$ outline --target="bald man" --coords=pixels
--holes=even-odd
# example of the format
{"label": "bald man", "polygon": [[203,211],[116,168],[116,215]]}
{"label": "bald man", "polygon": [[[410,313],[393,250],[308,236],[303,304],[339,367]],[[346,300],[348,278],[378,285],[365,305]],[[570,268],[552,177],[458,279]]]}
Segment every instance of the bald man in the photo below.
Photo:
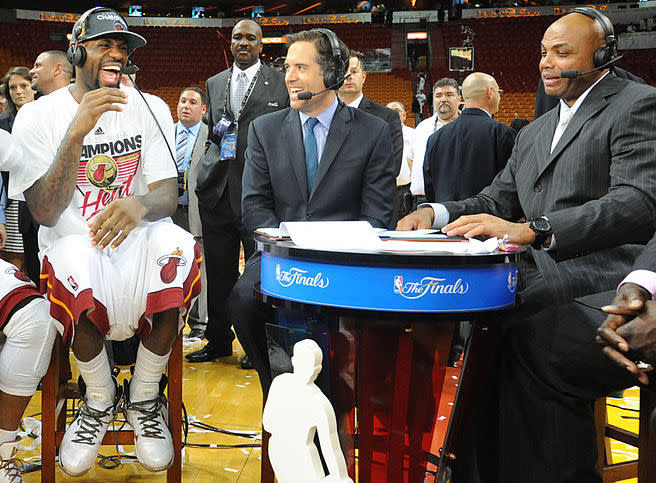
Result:
{"label": "bald man", "polygon": [[[450,235],[509,237],[513,243],[530,245],[528,259],[521,268],[517,299],[519,308],[508,318],[500,356],[502,371],[490,376],[487,397],[476,402],[481,412],[470,420],[480,431],[467,445],[476,454],[458,458],[459,471],[467,473],[466,463],[474,457],[485,480],[546,482],[567,481],[601,481],[595,473],[595,434],[592,428],[592,398],[606,390],[600,383],[607,374],[586,369],[593,356],[603,357],[593,341],[594,331],[587,330],[581,316],[566,320],[551,311],[582,296],[616,288],[656,229],[656,132],[653,128],[656,99],[655,88],[618,78],[604,67],[571,79],[559,77],[564,70],[584,72],[594,69],[594,52],[607,43],[600,19],[587,8],[576,8],[550,25],[541,42],[540,72],[547,93],[560,99],[559,107],[540,117],[518,134],[512,154],[505,169],[479,194],[460,202],[451,201],[420,208],[399,223],[404,228],[440,227]],[[579,351],[588,355],[580,366]],[[485,426],[492,416],[496,424]]]}
{"label": "bald man", "polygon": [[69,85],[73,75],[73,67],[66,57],[64,51],[52,50],[43,52],[38,55],[30,72],[32,88],[42,95],[46,95],[56,90]]}
{"label": "bald man", "polygon": [[[73,67],[67,59],[64,51],[52,50],[40,53],[35,60],[33,67],[30,71],[32,89],[36,91],[41,95],[46,95],[70,84],[73,74]],[[40,264],[38,256],[38,232],[39,226],[34,220],[25,202],[19,201],[18,226],[23,240],[24,256],[24,270],[30,279],[36,283],[40,283]]]}
{"label": "bald man", "polygon": [[423,166],[424,172],[425,193],[429,202],[455,200],[462,200],[474,195],[490,184],[498,172],[504,168],[513,148],[516,132],[508,126],[492,119],[493,115],[498,111],[501,91],[495,79],[488,74],[477,72],[469,75],[462,84],[462,94],[464,101],[464,109],[455,121],[446,125],[429,137]]}
{"label": "bald man", "polygon": [[[226,315],[226,300],[239,275],[239,264],[240,246],[243,246],[245,260],[255,252],[253,239],[243,226],[241,216],[241,190],[248,130],[252,121],[263,114],[274,112],[289,106],[289,99],[282,74],[259,61],[262,50],[262,31],[258,23],[251,20],[242,20],[235,25],[231,34],[231,51],[234,61],[232,66],[207,80],[206,91],[208,98],[208,139],[210,143],[198,172],[196,190],[203,233],[207,279],[208,319],[205,335],[209,343],[200,350],[187,354],[186,358],[191,362],[204,362],[232,355],[232,342],[235,336]],[[253,368],[252,364],[247,360],[242,362],[242,368]]]}

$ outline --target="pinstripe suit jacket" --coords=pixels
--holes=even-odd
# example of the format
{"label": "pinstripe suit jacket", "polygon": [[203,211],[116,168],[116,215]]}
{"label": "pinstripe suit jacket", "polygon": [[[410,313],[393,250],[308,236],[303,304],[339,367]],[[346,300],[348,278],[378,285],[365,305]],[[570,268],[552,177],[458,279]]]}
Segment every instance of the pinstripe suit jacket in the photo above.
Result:
{"label": "pinstripe suit jacket", "polygon": [[557,242],[554,250],[529,250],[529,265],[534,264],[534,277],[525,282],[524,290],[529,289],[532,281],[539,280],[541,304],[566,303],[576,297],[613,288],[628,272],[643,246],[653,235],[656,224],[656,89],[607,74],[590,92],[570,122],[554,150],[549,152],[559,115],[558,106],[520,131],[507,166],[490,185],[477,195],[461,202],[444,202],[452,221],[463,214],[488,213],[509,220],[547,215]]}

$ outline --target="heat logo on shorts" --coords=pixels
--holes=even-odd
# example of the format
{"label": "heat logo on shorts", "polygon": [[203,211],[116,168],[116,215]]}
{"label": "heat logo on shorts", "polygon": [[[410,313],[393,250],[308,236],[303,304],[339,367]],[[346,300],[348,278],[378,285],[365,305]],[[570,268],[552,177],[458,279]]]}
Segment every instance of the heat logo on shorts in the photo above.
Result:
{"label": "heat logo on shorts", "polygon": [[161,267],[160,276],[162,282],[168,284],[174,281],[177,276],[177,266],[185,266],[187,262],[183,256],[183,252],[178,248],[171,253],[160,257],[157,261],[157,265]]}
{"label": "heat logo on shorts", "polygon": [[112,189],[111,186],[117,178],[118,172],[118,167],[116,162],[112,157],[104,155],[96,155],[86,163],[86,175],[90,183],[99,188],[106,189]]}
{"label": "heat logo on shorts", "polygon": [[17,267],[13,266],[8,268],[4,271],[8,274],[13,274],[14,277],[21,281],[26,282],[31,282],[31,280],[22,272],[21,272]]}

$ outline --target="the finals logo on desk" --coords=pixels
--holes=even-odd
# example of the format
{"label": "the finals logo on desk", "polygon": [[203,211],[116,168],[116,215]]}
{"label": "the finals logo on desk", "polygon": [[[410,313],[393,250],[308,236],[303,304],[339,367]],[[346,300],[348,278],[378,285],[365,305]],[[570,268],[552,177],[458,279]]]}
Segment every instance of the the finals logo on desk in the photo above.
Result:
{"label": "the finals logo on desk", "polygon": [[322,272],[318,272],[314,274],[308,272],[308,270],[304,270],[296,267],[290,267],[289,270],[282,270],[280,264],[276,264],[276,278],[280,285],[284,287],[289,287],[293,285],[300,285],[319,288],[324,288],[328,287],[330,282],[328,277],[324,276]]}
{"label": "the finals logo on desk", "polygon": [[463,295],[469,293],[469,284],[458,277],[454,282],[447,282],[447,278],[442,278],[426,276],[418,280],[404,282],[403,276],[397,274],[394,278],[393,293],[398,294],[407,299],[419,299],[427,294],[434,295]]}

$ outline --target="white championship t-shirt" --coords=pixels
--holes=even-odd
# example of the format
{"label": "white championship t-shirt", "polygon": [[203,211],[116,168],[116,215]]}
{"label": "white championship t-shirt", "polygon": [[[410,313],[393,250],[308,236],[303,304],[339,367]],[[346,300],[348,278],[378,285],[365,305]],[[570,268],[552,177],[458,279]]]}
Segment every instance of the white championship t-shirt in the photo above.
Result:
{"label": "white championship t-shirt", "polygon": [[[72,200],[54,227],[41,227],[39,234],[40,249],[50,246],[57,239],[70,234],[89,234],[89,224],[108,204],[117,199],[147,193],[149,184],[164,179],[177,177],[177,169],[161,133],[147,108],[134,88],[120,86],[128,95],[127,104],[121,104],[123,111],[119,112],[112,111],[104,113],[84,139],[75,191]],[[16,117],[12,134],[21,143],[24,153],[24,163],[11,172],[9,187],[9,197],[22,199],[22,193],[46,173],[55,157],[65,133],[79,106],[67,86],[31,103],[25,104]],[[174,125],[169,111],[153,108],[170,146],[174,149]]]}

